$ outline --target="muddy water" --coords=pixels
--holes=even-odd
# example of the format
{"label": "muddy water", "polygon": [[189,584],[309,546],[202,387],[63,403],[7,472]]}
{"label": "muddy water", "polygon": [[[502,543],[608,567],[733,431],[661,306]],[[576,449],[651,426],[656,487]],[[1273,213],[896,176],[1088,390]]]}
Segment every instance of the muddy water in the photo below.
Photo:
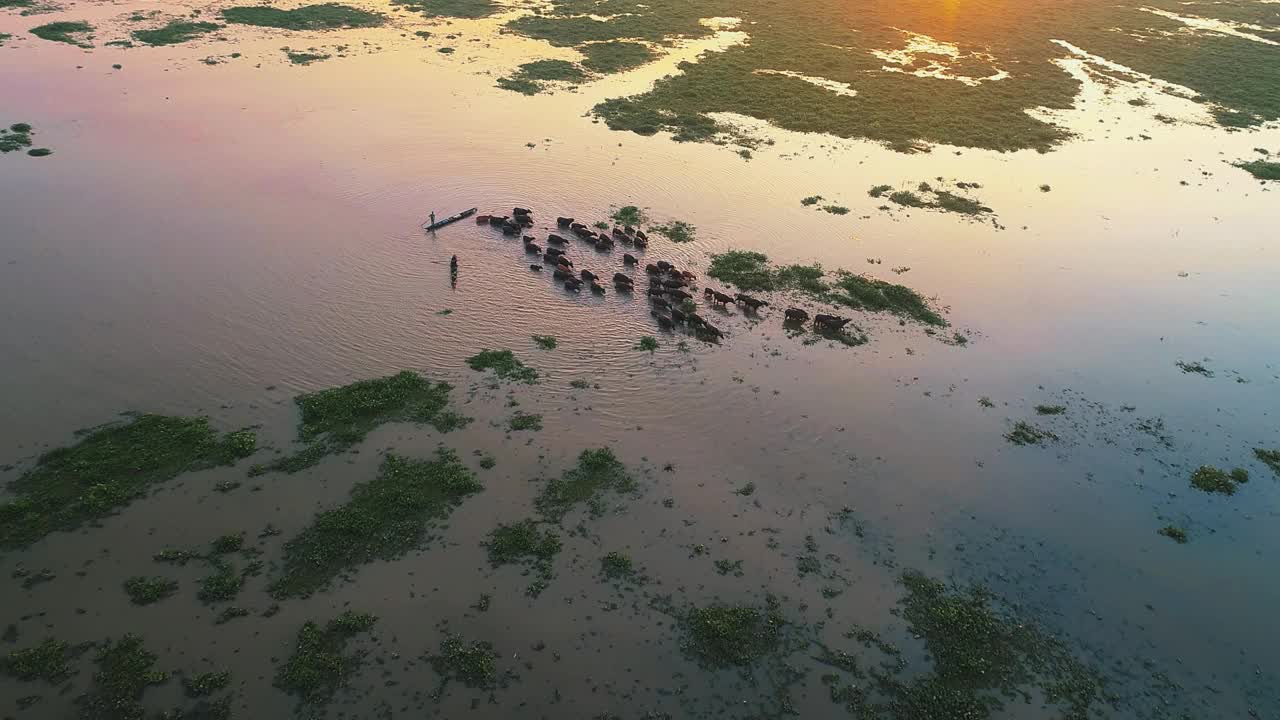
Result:
{"label": "muddy water", "polygon": [[[82,51],[27,39],[0,50],[0,83],[12,121],[31,121],[51,158],[0,157],[0,438],[14,478],[36,453],[124,410],[209,414],[221,428],[259,424],[262,444],[290,447],[294,394],[411,367],[450,381],[473,426],[445,437],[404,425],[379,429],[354,453],[295,476],[265,476],[226,496],[210,491],[217,480],[242,478],[243,467],[188,475],[85,533],[57,535],[3,558],[3,567],[52,568],[58,579],[26,591],[15,579],[0,594],[24,646],[48,634],[75,642],[138,630],[170,669],[233,668],[240,717],[284,717],[293,704],[269,682],[299,623],[350,607],[382,618],[341,708],[351,716],[414,715],[489,717],[756,711],[760,693],[732,673],[706,674],[681,657],[671,619],[648,608],[647,596],[671,594],[678,603],[782,596],[798,622],[836,618],[825,631],[837,636],[851,622],[893,632],[896,572],[905,567],[992,586],[1106,659],[1150,659],[1187,689],[1170,695],[1215,716],[1275,715],[1273,613],[1280,591],[1270,558],[1279,541],[1276,480],[1249,450],[1279,444],[1276,195],[1227,163],[1280,144],[1276,130],[1240,135],[1153,121],[1156,112],[1193,117],[1194,107],[1165,99],[1141,108],[1088,83],[1076,110],[1058,117],[1081,137],[1051,155],[945,149],[905,156],[869,144],[779,133],[748,162],[725,149],[611,132],[581,115],[597,101],[670,71],[659,66],[576,91],[525,99],[491,87],[529,45],[468,41],[484,23],[467,23],[451,57],[382,31],[359,32],[384,49],[301,68],[282,64],[279,36],[239,43],[245,59],[207,67],[196,60],[223,47]],[[730,333],[719,348],[657,331],[641,298],[570,296],[529,268],[519,244],[467,221],[428,235],[418,229],[428,212],[531,206],[544,223],[562,214],[593,220],[626,203],[698,226],[696,243],[654,242],[646,255],[702,270],[709,254],[736,247],[890,278],[936,297],[969,345],[953,346],[886,317],[858,317],[873,342],[858,349],[805,344],[783,332],[776,307],[755,321],[732,309],[715,322]],[[150,609],[132,607],[118,585],[127,575],[169,573],[150,554],[273,523],[285,534],[260,541],[269,561],[312,514],[375,473],[380,449],[424,456],[439,442],[499,460],[426,552],[363,568],[332,591],[220,627],[194,598],[200,567],[176,571],[183,593]],[[532,601],[515,567],[490,571],[479,543],[495,523],[525,518],[539,479],[559,474],[583,448],[608,445],[638,474],[643,491],[567,539],[551,588]],[[496,696],[452,686],[435,702],[436,677],[421,657],[437,648],[442,627],[494,642],[513,676]],[[881,211],[866,189],[881,182],[903,187],[938,177],[979,183],[1000,227],[924,211]],[[462,362],[481,347],[510,348],[545,374],[539,386],[492,389]],[[794,570],[806,534],[838,558],[846,592],[829,602]],[[1198,495],[1185,480],[1200,463],[1249,467],[1255,479],[1231,499]],[[625,549],[653,582],[621,594],[594,579],[598,556]],[[1014,448],[1001,435],[1023,417],[1050,425],[1064,440],[1048,448]],[[824,688],[812,677],[792,692],[803,717],[833,716]],[[510,392],[521,410],[545,415],[542,432],[504,434]],[[621,255],[572,248],[575,264],[608,275],[621,267]],[[70,696],[47,698],[23,717],[60,717],[70,712]],[[1164,418],[1170,448],[1132,428],[1139,418]],[[260,611],[270,603],[263,579],[251,580],[239,603]],[[853,210],[840,218],[799,205],[814,193]],[[1169,521],[1189,528],[1193,542],[1182,547],[1154,533]],[[1207,358],[1215,378],[1181,374],[1174,362]],[[1037,402],[1069,406],[1063,421],[1033,418]],[[146,696],[157,709],[179,702],[173,683]],[[714,559],[743,560],[743,577],[716,575]],[[862,538],[832,515],[845,508],[866,527]],[[48,690],[3,680],[4,697]],[[530,334],[556,335],[557,351],[536,350]],[[633,349],[643,334],[663,343],[654,355]],[[481,592],[495,596],[489,613],[469,609]],[[28,21],[2,17],[0,30],[20,34]],[[451,288],[446,261],[456,253],[462,270]]]}

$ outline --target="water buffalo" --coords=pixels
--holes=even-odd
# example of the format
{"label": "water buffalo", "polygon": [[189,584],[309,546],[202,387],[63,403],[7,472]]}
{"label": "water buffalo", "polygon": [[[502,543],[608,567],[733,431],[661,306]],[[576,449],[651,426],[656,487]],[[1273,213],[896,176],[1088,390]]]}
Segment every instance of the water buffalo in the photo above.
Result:
{"label": "water buffalo", "polygon": [[622,282],[628,284],[633,284],[634,282],[630,277],[624,274],[620,273],[614,273],[613,278],[614,282]]}
{"label": "water buffalo", "polygon": [[670,307],[669,302],[665,299],[659,296],[651,296],[650,299],[653,305],[657,307],[665,309]]}
{"label": "water buffalo", "polygon": [[678,309],[674,307],[670,309],[672,320],[677,323],[684,323],[687,319],[685,313]]}
{"label": "water buffalo", "polygon": [[723,337],[724,333],[714,326],[707,322],[703,321],[697,329],[698,335],[717,339]]}
{"label": "water buffalo", "polygon": [[626,252],[623,257],[624,264],[630,265],[634,265],[638,264],[638,260],[632,255]]}
{"label": "water buffalo", "polygon": [[659,269],[656,265],[652,264],[647,264],[645,268],[646,273],[653,275],[660,273]]}
{"label": "water buffalo", "polygon": [[549,234],[547,238],[547,242],[551,244],[562,245],[568,244],[570,242],[568,240],[558,235],[554,234]]}
{"label": "water buffalo", "polygon": [[625,233],[619,228],[615,226],[611,229],[611,234],[616,237],[622,237]]}
{"label": "water buffalo", "polygon": [[575,278],[570,277],[569,279],[564,282],[564,286],[567,291],[578,292],[581,290],[583,283]]}
{"label": "water buffalo", "polygon": [[613,240],[605,236],[602,235],[597,238],[596,246],[598,250],[611,250],[614,246]]}
{"label": "water buffalo", "polygon": [[664,260],[659,260],[656,264],[659,269],[663,271],[668,271],[673,269],[673,264],[669,262]]}
{"label": "water buffalo", "polygon": [[665,330],[670,330],[674,328],[674,323],[671,318],[660,314],[656,311],[652,311],[651,314],[657,321],[659,327]]}
{"label": "water buffalo", "polygon": [[572,279],[572,275],[567,271],[559,267],[557,267],[553,273],[553,277],[557,280],[562,281]]}
{"label": "water buffalo", "polygon": [[523,236],[522,237],[522,241],[526,243],[532,242],[536,239],[533,236],[525,235]]}
{"label": "water buffalo", "polygon": [[805,310],[796,308],[788,308],[785,312],[786,321],[804,322],[808,320],[810,316]]}
{"label": "water buffalo", "polygon": [[634,241],[634,245],[639,248],[647,248],[647,239],[637,236]]}
{"label": "water buffalo", "polygon": [[534,243],[525,243],[524,248],[527,253],[539,254],[542,253],[542,248]]}
{"label": "water buffalo", "polygon": [[735,301],[744,305],[754,311],[758,311],[760,307],[769,306],[768,302],[757,299],[742,293],[737,293],[735,296]]}
{"label": "water buffalo", "polygon": [[648,240],[646,235],[642,230],[637,230],[636,235],[637,240]]}
{"label": "water buffalo", "polygon": [[602,295],[605,294],[605,288],[593,280],[590,284],[590,289],[593,293]]}
{"label": "water buffalo", "polygon": [[621,292],[625,292],[630,293],[634,291],[634,287],[631,283],[620,282],[616,280],[614,282],[615,289]]}
{"label": "water buffalo", "polygon": [[691,327],[695,327],[705,325],[707,324],[706,320],[694,312],[686,313],[686,318],[687,324]]}
{"label": "water buffalo", "polygon": [[530,215],[532,211],[530,209],[518,207],[513,208],[513,215]]}
{"label": "water buffalo", "polygon": [[523,227],[532,227],[534,223],[530,215],[516,215],[514,221],[515,223]]}
{"label": "water buffalo", "polygon": [[477,225],[488,224],[490,219],[490,215],[477,215],[475,219]]}
{"label": "water buffalo", "polygon": [[546,249],[546,254],[552,256],[559,256],[564,255],[565,251],[563,249],[550,247]]}
{"label": "water buffalo", "polygon": [[734,301],[733,297],[721,292],[712,290],[710,292],[710,296],[713,302],[723,305]]}
{"label": "water buffalo", "polygon": [[589,270],[585,269],[580,271],[580,277],[584,280],[594,281],[598,279],[598,275],[595,274]]}
{"label": "water buffalo", "polygon": [[814,327],[820,329],[832,331],[840,331],[851,319],[832,315],[822,314],[817,314],[814,318]]}
{"label": "water buffalo", "polygon": [[508,218],[494,215],[488,217],[488,221],[489,225],[495,227],[499,227],[508,222]]}
{"label": "water buffalo", "polygon": [[628,235],[635,235],[635,230],[632,226],[626,225],[624,228],[624,232]]}
{"label": "water buffalo", "polygon": [[507,224],[502,226],[503,235],[508,236],[513,236],[518,234],[520,230],[520,226],[512,224]]}
{"label": "water buffalo", "polygon": [[683,271],[679,273],[681,277],[688,281],[692,281],[697,277],[694,273],[687,271]]}
{"label": "water buffalo", "polygon": [[671,289],[666,292],[671,297],[681,300],[685,300],[692,299],[693,295],[681,289]]}
{"label": "water buffalo", "polygon": [[534,271],[541,271],[543,268],[543,266],[538,264],[531,264],[530,263],[529,268]]}
{"label": "water buffalo", "polygon": [[571,230],[587,229],[587,226],[581,223],[572,222],[569,226]]}
{"label": "water buffalo", "polygon": [[563,228],[568,227],[574,224],[574,218],[557,217],[557,226]]}
{"label": "water buffalo", "polygon": [[663,286],[672,289],[685,287],[687,283],[681,279],[669,279],[661,281]]}
{"label": "water buffalo", "polygon": [[589,228],[578,226],[576,226],[571,229],[576,235],[582,238],[593,237],[596,235]]}
{"label": "water buffalo", "polygon": [[662,297],[665,293],[665,289],[658,287],[650,287],[647,291],[647,295],[651,297]]}

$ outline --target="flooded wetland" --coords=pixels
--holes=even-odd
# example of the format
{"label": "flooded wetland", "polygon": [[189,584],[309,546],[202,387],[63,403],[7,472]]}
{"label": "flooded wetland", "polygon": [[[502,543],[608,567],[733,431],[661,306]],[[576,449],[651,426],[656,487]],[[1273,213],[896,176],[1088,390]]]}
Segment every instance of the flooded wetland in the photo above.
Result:
{"label": "flooded wetland", "polygon": [[[254,4],[75,0],[0,0],[0,388],[0,718],[491,718],[1280,719],[1280,578],[1274,570],[1280,531],[1280,4],[1266,0],[1150,2],[957,0],[766,2],[416,0]],[[473,207],[477,212],[432,230],[423,227]]]}

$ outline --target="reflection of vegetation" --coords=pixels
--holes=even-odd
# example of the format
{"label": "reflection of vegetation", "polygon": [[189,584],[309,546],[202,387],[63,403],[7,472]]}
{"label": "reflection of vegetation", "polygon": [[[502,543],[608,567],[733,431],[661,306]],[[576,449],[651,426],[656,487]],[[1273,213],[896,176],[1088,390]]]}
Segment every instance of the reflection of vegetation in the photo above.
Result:
{"label": "reflection of vegetation", "polygon": [[272,594],[279,598],[308,595],[324,587],[341,573],[378,559],[390,560],[416,547],[423,539],[429,526],[448,515],[466,497],[482,489],[475,476],[452,452],[441,448],[433,460],[415,460],[392,454],[386,456],[375,480],[354,486],[346,504],[317,514],[310,526],[285,544],[281,577],[271,586]]}
{"label": "reflection of vegetation", "polygon": [[0,505],[0,547],[23,547],[54,531],[74,529],[91,520],[101,518],[143,496],[149,487],[189,471],[231,464],[255,451],[257,441],[252,431],[240,431],[219,435],[204,418],[187,418],[140,414],[125,424],[109,425],[90,432],[75,445],[46,452],[29,471],[8,485],[15,498]]}
{"label": "reflection of vegetation", "polygon": [[357,668],[360,660],[359,655],[343,655],[348,640],[358,634],[368,631],[376,621],[376,617],[370,614],[346,611],[322,627],[309,620],[299,629],[293,654],[276,673],[275,686],[289,693],[300,696],[303,703],[310,705],[322,705],[328,702],[350,674]]}
{"label": "reflection of vegetation", "polygon": [[160,28],[132,32],[133,37],[140,42],[150,45],[162,45],[179,44],[217,30],[224,27],[216,23],[208,22],[192,22],[180,20],[175,20]]}
{"label": "reflection of vegetation", "polygon": [[230,23],[243,24],[292,30],[321,30],[351,28],[374,27],[382,25],[386,20],[384,15],[336,3],[325,3],[284,10],[267,6],[248,6],[227,8],[222,11],[223,18]]}
{"label": "reflection of vegetation", "polygon": [[614,73],[640,66],[651,60],[654,54],[647,46],[634,42],[611,41],[590,44],[581,49],[585,57],[582,65],[590,70],[601,73]]}
{"label": "reflection of vegetation", "polygon": [[1229,495],[1233,495],[1237,490],[1239,485],[1248,482],[1249,478],[1247,470],[1240,468],[1234,468],[1230,473],[1210,465],[1203,465],[1193,472],[1191,479],[1192,486],[1205,492]]}
{"label": "reflection of vegetation", "polygon": [[90,23],[81,21],[61,21],[38,26],[30,30],[31,34],[43,39],[75,45],[84,48],[92,48],[91,42],[93,27]]}
{"label": "reflection of vegetation", "polygon": [[843,271],[836,271],[834,283],[827,280],[825,271],[819,266],[794,265],[774,267],[765,255],[757,252],[733,250],[713,256],[707,275],[732,284],[744,290],[775,291],[789,290],[803,292],[825,302],[872,312],[890,312],[928,325],[945,326],[946,322],[918,293],[904,286]]}
{"label": "reflection of vegetation", "polygon": [[1255,160],[1249,162],[1237,163],[1236,166],[1249,172],[1256,178],[1262,180],[1280,180],[1280,163],[1276,162],[1259,160]]}

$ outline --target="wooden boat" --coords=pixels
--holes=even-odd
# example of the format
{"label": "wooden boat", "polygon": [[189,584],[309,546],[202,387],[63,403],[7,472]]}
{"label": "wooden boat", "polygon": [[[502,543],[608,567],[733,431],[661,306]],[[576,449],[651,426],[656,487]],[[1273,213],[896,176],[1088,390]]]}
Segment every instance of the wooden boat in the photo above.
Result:
{"label": "wooden boat", "polygon": [[425,230],[430,231],[443,227],[452,223],[470,216],[477,212],[479,208],[472,208],[467,210],[460,212],[432,223],[425,226]]}

